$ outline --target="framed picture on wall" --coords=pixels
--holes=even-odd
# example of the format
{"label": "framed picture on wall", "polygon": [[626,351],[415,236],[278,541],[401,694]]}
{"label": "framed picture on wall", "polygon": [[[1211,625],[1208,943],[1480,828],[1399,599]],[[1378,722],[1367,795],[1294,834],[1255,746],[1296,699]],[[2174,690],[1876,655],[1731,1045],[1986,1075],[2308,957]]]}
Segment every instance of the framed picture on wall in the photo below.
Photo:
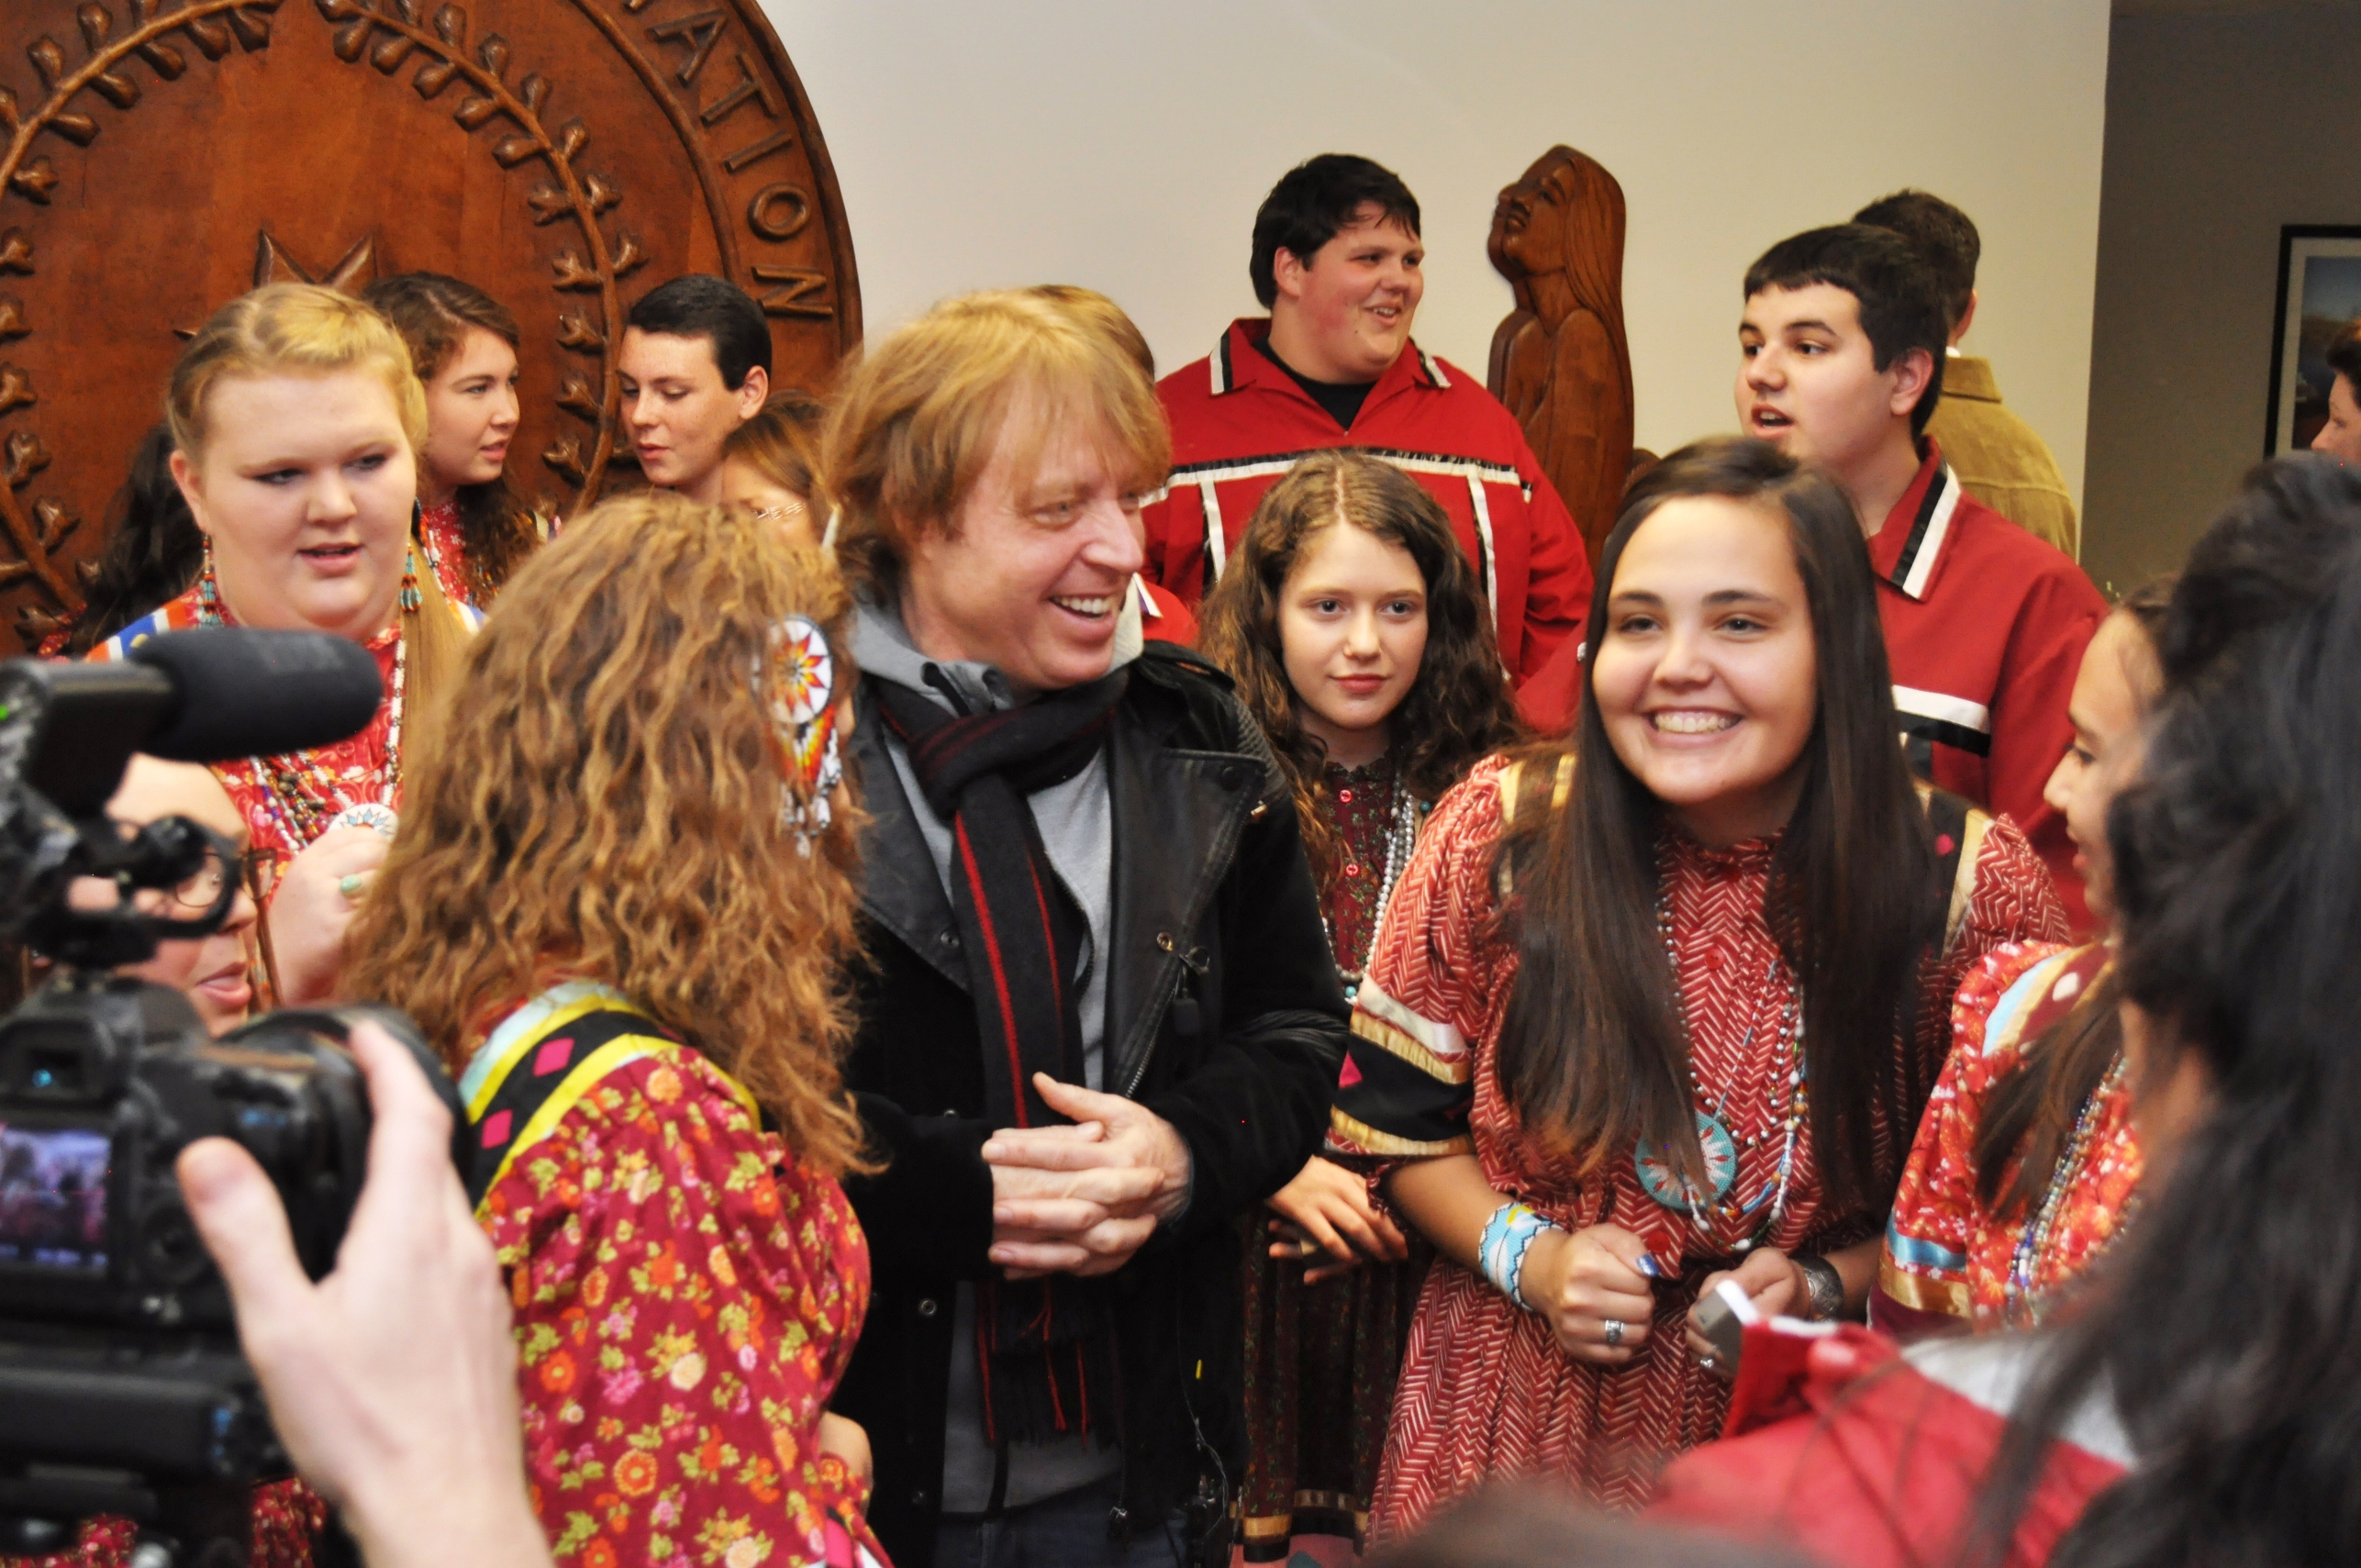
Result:
{"label": "framed picture on wall", "polygon": [[2288,225],[2281,231],[2265,456],[2305,450],[2325,422],[2333,374],[2322,357],[2333,337],[2345,326],[2361,318],[2361,226]]}

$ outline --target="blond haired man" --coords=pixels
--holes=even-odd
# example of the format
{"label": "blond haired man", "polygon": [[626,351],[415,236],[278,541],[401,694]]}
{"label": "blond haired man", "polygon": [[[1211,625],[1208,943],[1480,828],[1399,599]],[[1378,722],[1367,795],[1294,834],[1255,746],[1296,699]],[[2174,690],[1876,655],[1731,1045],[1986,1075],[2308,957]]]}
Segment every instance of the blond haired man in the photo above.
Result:
{"label": "blond haired man", "polygon": [[855,744],[867,783],[863,978],[847,1078],[885,1170],[846,1184],[871,1245],[877,1295],[834,1407],[868,1429],[877,1464],[872,1524],[899,1567],[1167,1563],[1185,1549],[1184,1502],[1199,1528],[1218,1518],[1219,1477],[1241,1470],[1239,1218],[1293,1175],[1320,1141],[1347,1018],[1285,779],[1223,677],[1184,649],[1142,641],[1132,580],[1140,566],[1139,496],[1164,478],[1168,441],[1146,372],[1102,319],[1040,292],[952,299],[885,339],[852,373],[826,445],[841,554],[859,595]]}

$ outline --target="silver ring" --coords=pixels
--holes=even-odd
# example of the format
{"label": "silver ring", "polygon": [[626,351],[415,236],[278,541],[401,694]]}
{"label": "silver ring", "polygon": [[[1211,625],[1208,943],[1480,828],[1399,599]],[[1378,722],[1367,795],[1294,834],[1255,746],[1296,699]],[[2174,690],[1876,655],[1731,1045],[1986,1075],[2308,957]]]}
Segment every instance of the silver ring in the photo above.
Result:
{"label": "silver ring", "polygon": [[1612,1318],[1605,1318],[1602,1324],[1606,1347],[1611,1349],[1620,1348],[1625,1335],[1626,1326],[1622,1320]]}
{"label": "silver ring", "polygon": [[1718,1354],[1709,1352],[1699,1358],[1699,1365],[1703,1368],[1709,1371],[1718,1371],[1720,1367]]}

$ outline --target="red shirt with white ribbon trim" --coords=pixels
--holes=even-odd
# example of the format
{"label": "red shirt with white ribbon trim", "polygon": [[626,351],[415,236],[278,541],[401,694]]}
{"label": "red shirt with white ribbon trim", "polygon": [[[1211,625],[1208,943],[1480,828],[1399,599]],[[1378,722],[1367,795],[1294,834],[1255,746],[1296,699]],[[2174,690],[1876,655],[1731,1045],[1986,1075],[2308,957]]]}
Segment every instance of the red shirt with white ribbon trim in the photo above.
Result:
{"label": "red shirt with white ribbon trim", "polygon": [[2105,602],[2076,562],[1966,494],[1931,438],[1920,471],[1869,543],[1898,711],[1914,771],[1932,783],[2014,821],[2046,863],[2077,930],[2089,923],[2064,818],[2042,799],[2045,784],[2074,739],[2066,707],[2084,650],[2108,611]]}
{"label": "red shirt with white ribbon trim", "polygon": [[[1145,506],[1147,580],[1194,606],[1219,576],[1263,495],[1301,457],[1311,451],[1350,447],[1389,460],[1420,482],[1442,506],[1493,610],[1504,665],[1520,686],[1561,648],[1580,642],[1593,579],[1578,530],[1509,411],[1466,372],[1410,345],[1373,384],[1348,430],[1259,347],[1270,335],[1267,318],[1233,321],[1211,355],[1172,373],[1157,387],[1173,428],[1174,466],[1166,491]],[[1565,715],[1528,715],[1550,728],[1561,728]]]}

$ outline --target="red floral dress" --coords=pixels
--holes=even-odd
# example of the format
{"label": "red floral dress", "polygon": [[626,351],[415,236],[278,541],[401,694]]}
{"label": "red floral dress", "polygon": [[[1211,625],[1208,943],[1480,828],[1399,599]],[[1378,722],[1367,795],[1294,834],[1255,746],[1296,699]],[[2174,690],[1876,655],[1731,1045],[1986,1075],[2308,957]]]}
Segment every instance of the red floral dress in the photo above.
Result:
{"label": "red floral dress", "polygon": [[1986,958],[1961,986],[1953,1013],[1954,1046],[1922,1121],[1897,1194],[1872,1308],[1877,1326],[1905,1332],[1955,1318],[1988,1325],[2011,1317],[2009,1285],[2012,1259],[2030,1233],[2034,1242],[2028,1299],[2015,1305],[2014,1316],[2029,1319],[2044,1300],[2077,1275],[2112,1241],[2137,1188],[2143,1163],[2130,1119],[2130,1096],[2119,1073],[2101,1084],[2088,1110],[2085,1140],[2074,1169],[2053,1173],[2064,1183],[2053,1218],[2043,1227],[2038,1212],[1999,1220],[1977,1197],[1974,1150],[1978,1127],[1992,1089],[2016,1068],[2105,971],[2108,954],[2102,944],[2069,949],[2034,942],[2004,946]]}
{"label": "red floral dress", "polygon": [[476,595],[470,579],[469,564],[460,521],[457,497],[438,506],[421,508],[418,534],[431,568],[447,599],[454,605],[474,606]]}
{"label": "red floral dress", "polygon": [[[1713,1233],[1649,1196],[1629,1152],[1586,1178],[1523,1139],[1494,1072],[1494,1054],[1519,965],[1514,946],[1495,935],[1494,850],[1504,828],[1502,761],[1483,763],[1436,808],[1385,925],[1354,1009],[1353,1040],[1333,1110],[1332,1146],[1386,1159],[1476,1153],[1487,1181],[1569,1230],[1609,1222],[1639,1234],[1665,1274],[1648,1336],[1631,1362],[1612,1371],[1565,1357],[1542,1318],[1518,1307],[1478,1274],[1442,1259],[1429,1272],[1406,1352],[1374,1509],[1373,1534],[1380,1542],[1408,1534],[1442,1503],[1491,1477],[1554,1473],[1611,1508],[1640,1507],[1667,1459],[1717,1434],[1728,1406],[1728,1386],[1687,1356],[1682,1324],[1705,1273],[1735,1264],[1734,1244],[1754,1231],[1761,1211],[1732,1220],[1712,1213]],[[1756,1026],[1783,1015],[1790,991],[1760,911],[1776,840],[1758,840],[1714,851],[1671,833],[1664,844],[1665,884],[1695,1074],[1735,1139],[1746,1140],[1786,1099],[1789,1060],[1784,1029]],[[1925,972],[1914,1051],[1931,1075],[1941,1054],[1949,999],[1964,970],[2003,942],[2064,936],[2066,919],[2043,864],[2010,824],[1972,817],[1955,922],[1943,956]],[[1762,1240],[1786,1251],[1823,1252],[1876,1236],[1883,1217],[1827,1206],[1805,1126],[1782,1218]],[[1741,1147],[1732,1191],[1751,1199],[1775,1184],[1783,1139],[1776,1134]]]}
{"label": "red floral dress", "polygon": [[[388,693],[367,728],[348,740],[284,759],[290,767],[312,771],[327,795],[345,804],[381,802],[398,806],[398,779],[388,790],[388,752],[399,619],[365,644],[375,659]],[[289,862],[310,843],[251,758],[210,764],[248,824],[260,874],[260,895],[266,900]],[[204,625],[199,586],[191,588],[155,612],[93,648],[88,657],[97,662],[119,659],[148,636]],[[221,624],[238,624],[223,606],[217,613]]]}
{"label": "red floral dress", "polygon": [[866,1242],[840,1184],[792,1154],[737,1084],[692,1049],[649,1040],[644,1050],[608,1067],[542,1129],[530,1129],[477,1209],[512,1285],[529,1490],[558,1561],[596,1568],[743,1568],[824,1563],[841,1568],[885,1557],[863,1519],[867,1486],[819,1448],[819,1423],[852,1350],[871,1293]]}
{"label": "red floral dress", "polygon": [[[312,1539],[327,1525],[328,1505],[300,1481],[287,1480],[255,1488],[249,1568],[312,1568]],[[128,1518],[107,1515],[84,1523],[74,1551],[35,1558],[0,1557],[7,1568],[127,1568],[138,1541],[138,1527]]]}

